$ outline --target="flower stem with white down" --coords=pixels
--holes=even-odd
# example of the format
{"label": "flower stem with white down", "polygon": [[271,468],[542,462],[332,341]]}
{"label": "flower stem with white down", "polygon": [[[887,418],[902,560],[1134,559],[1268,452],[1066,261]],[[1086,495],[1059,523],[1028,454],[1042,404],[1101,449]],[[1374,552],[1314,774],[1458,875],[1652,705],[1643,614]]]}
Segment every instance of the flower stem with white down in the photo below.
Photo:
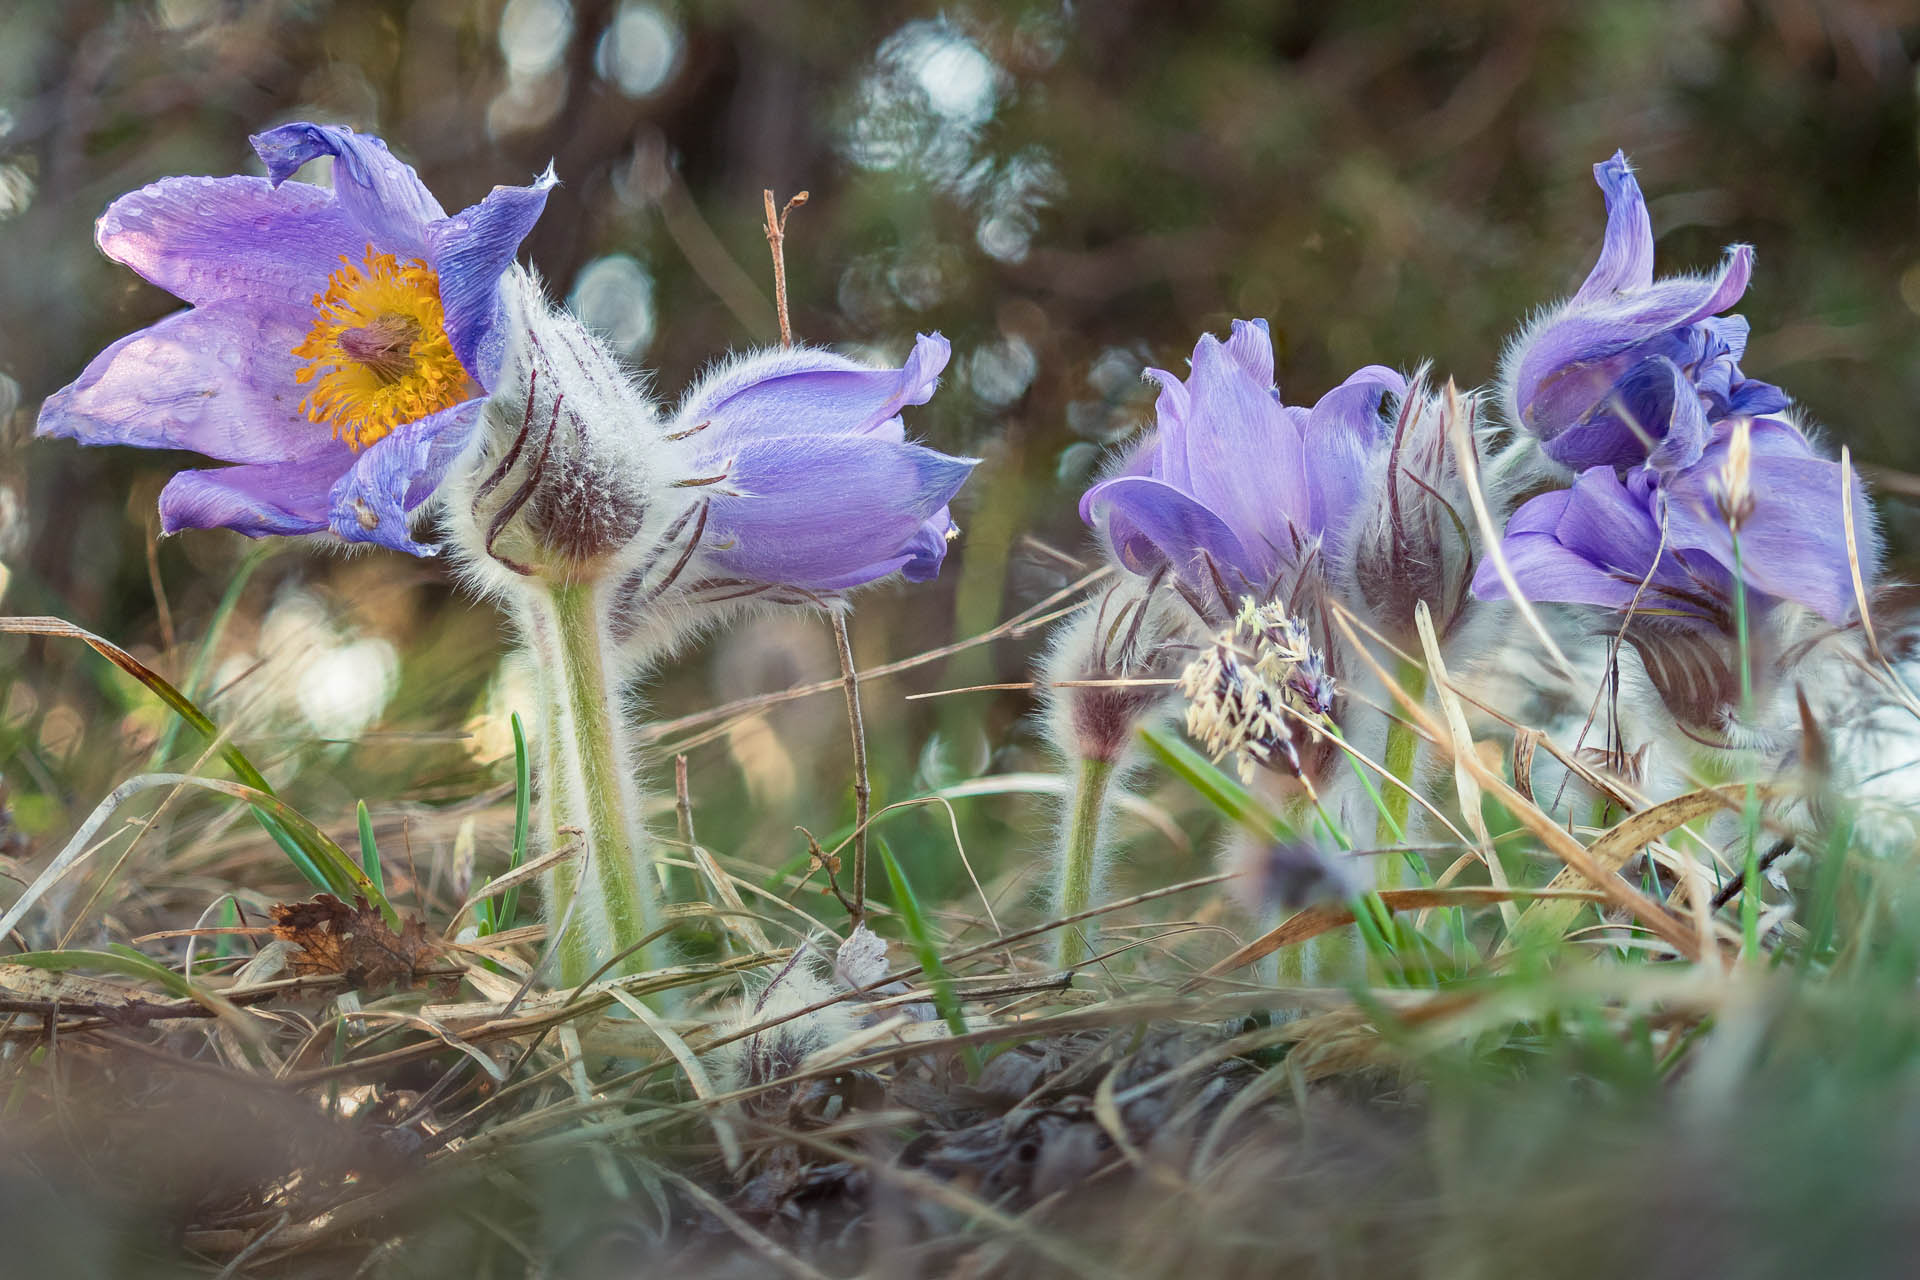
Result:
{"label": "flower stem with white down", "polygon": [[580,854],[554,876],[550,913],[553,927],[567,920],[565,935],[557,939],[562,982],[570,986],[585,982],[597,968],[620,957],[610,970],[614,975],[645,970],[652,947],[639,945],[656,930],[660,913],[646,847],[636,775],[637,762],[627,719],[618,705],[601,591],[596,584],[555,582],[525,595],[534,618],[528,631],[543,669],[539,682],[547,702],[545,722],[549,775],[543,788],[544,828],[557,841],[580,840]]}
{"label": "flower stem with white down", "polygon": [[[1056,911],[1059,917],[1071,917],[1087,909],[1091,902],[1107,815],[1107,795],[1116,767],[1112,760],[1082,756],[1076,773],[1072,806],[1064,832],[1065,845],[1058,861]],[[1084,962],[1091,952],[1081,925],[1058,930],[1056,962],[1061,969],[1072,968]]]}

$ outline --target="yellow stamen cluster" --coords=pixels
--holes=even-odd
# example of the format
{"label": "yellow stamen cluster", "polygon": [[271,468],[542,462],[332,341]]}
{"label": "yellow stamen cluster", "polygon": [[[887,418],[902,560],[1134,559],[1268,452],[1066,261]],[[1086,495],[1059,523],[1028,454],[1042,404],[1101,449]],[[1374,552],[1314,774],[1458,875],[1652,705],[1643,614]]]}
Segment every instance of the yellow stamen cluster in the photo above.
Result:
{"label": "yellow stamen cluster", "polygon": [[325,291],[313,297],[316,316],[306,338],[291,351],[309,362],[295,373],[298,383],[312,386],[300,408],[312,422],[329,424],[335,436],[357,452],[390,434],[396,427],[456,405],[473,394],[468,377],[453,350],[446,329],[436,272],[419,260],[403,262],[368,246],[361,266],[342,256],[342,267],[330,276]]}

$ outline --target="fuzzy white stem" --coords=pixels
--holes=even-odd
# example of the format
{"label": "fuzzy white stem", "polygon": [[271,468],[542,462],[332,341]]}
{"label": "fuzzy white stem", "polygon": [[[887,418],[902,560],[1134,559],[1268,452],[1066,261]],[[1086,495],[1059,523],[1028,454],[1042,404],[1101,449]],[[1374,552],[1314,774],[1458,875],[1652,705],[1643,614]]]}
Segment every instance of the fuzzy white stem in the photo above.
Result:
{"label": "fuzzy white stem", "polygon": [[[1089,908],[1098,876],[1107,816],[1107,794],[1117,766],[1111,761],[1086,756],[1079,761],[1071,812],[1063,828],[1064,845],[1057,864],[1056,913],[1061,917],[1071,917]],[[1056,963],[1060,968],[1073,968],[1084,962],[1090,954],[1083,925],[1073,925],[1057,932]]]}
{"label": "fuzzy white stem", "polygon": [[[660,915],[641,814],[636,754],[627,717],[619,705],[601,591],[594,583],[553,583],[523,597],[530,615],[522,628],[534,645],[540,690],[545,704],[542,728],[547,775],[541,791],[543,833],[553,842],[581,841],[580,855],[554,874],[550,888],[550,921],[556,925],[565,917],[572,896],[581,895],[565,935],[559,939],[561,980],[575,986],[616,955],[633,948],[656,929]],[[626,955],[609,971],[614,975],[648,969],[653,944]]]}

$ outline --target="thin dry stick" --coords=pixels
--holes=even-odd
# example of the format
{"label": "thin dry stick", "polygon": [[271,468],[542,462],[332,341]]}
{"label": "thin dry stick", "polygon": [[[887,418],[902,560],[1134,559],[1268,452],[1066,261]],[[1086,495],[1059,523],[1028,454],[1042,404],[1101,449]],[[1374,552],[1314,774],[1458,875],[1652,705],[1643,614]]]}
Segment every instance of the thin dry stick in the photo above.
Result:
{"label": "thin dry stick", "polygon": [[[932,664],[959,653],[1005,638],[1017,638],[1042,628],[1080,608],[1080,602],[1057,608],[1058,603],[1078,594],[1115,571],[1103,565],[984,632],[863,672],[860,679],[871,680]],[[829,691],[839,686],[839,679],[829,678],[771,693],[756,695],[652,725],[643,730],[642,741],[652,745],[675,733],[756,714],[777,705]],[[713,734],[689,739],[677,745],[686,751]]]}
{"label": "thin dry stick", "polygon": [[684,754],[676,754],[675,761],[676,812],[680,837],[683,843],[690,848],[695,844],[695,840],[688,771],[688,757]]}
{"label": "thin dry stick", "polygon": [[863,720],[858,687],[858,679],[844,613],[833,609],[830,616],[842,673],[842,679],[853,748],[855,821],[852,850],[853,872],[851,920],[857,926],[864,918],[865,895],[867,876],[867,834],[871,796]]}
{"label": "thin dry stick", "polygon": [[775,289],[775,304],[782,346],[791,347],[794,343],[790,324],[784,260],[784,237],[787,218],[792,210],[805,204],[810,194],[803,190],[790,198],[783,207],[776,211],[774,192],[770,189],[763,189],[765,209],[765,231],[773,261]]}
{"label": "thin dry stick", "polygon": [[[867,875],[867,833],[871,796],[871,790],[856,668],[843,609],[829,608],[828,614],[836,645],[853,749],[855,817],[853,841],[853,878],[850,914],[855,926],[863,921]],[[775,193],[764,188],[765,229],[773,264],[775,288],[775,303],[783,347],[793,346],[784,261],[784,239],[787,219],[792,210],[805,204],[810,194],[801,190],[776,211]]]}

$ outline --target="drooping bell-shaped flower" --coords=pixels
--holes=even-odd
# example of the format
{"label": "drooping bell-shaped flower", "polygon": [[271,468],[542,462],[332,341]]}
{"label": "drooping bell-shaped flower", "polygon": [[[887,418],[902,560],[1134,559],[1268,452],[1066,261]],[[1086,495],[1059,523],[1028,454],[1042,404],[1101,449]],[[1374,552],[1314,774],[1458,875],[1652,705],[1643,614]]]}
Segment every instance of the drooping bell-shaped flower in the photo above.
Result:
{"label": "drooping bell-shaped flower", "polygon": [[950,356],[950,344],[938,334],[921,335],[901,368],[876,368],[831,352],[806,348],[775,349],[738,357],[714,370],[688,391],[667,432],[687,454],[686,495],[707,505],[698,579],[715,586],[823,593],[854,588],[898,571],[910,581],[927,581],[938,573],[955,530],[947,506],[976,463],[906,441],[902,410],[927,403]]}
{"label": "drooping bell-shaped flower", "polygon": [[1265,322],[1235,321],[1228,341],[1202,336],[1185,379],[1155,368],[1146,374],[1160,385],[1156,434],[1134,452],[1118,473],[1088,489],[1079,506],[1083,519],[1100,530],[1121,565],[1145,577],[1167,568],[1192,589],[1225,596],[1220,606],[1230,614],[1242,593],[1269,599],[1278,580],[1323,548],[1336,555],[1365,481],[1369,457],[1385,435],[1382,405],[1406,394],[1405,379],[1382,366],[1363,368],[1309,409],[1283,405],[1274,384],[1273,350]]}
{"label": "drooping bell-shaped flower", "polygon": [[1743,297],[1752,271],[1752,247],[1733,245],[1717,273],[1654,278],[1652,225],[1641,190],[1622,152],[1593,170],[1605,197],[1608,217],[1604,240],[1594,268],[1576,294],[1535,321],[1512,343],[1502,364],[1502,395],[1510,420],[1539,439],[1547,457],[1578,472],[1597,465],[1625,468],[1642,462],[1661,445],[1674,389],[1667,366],[1679,369],[1709,422],[1731,415],[1760,415],[1784,410],[1789,400],[1776,386],[1745,378],[1737,364],[1745,350],[1749,325],[1742,317],[1723,315]]}
{"label": "drooping bell-shaped flower", "polygon": [[847,590],[895,573],[919,582],[937,574],[954,529],[947,506],[975,464],[906,441],[901,409],[930,399],[950,348],[943,338],[922,335],[902,368],[874,368],[823,350],[781,350],[733,359],[691,388],[678,412],[667,418],[609,350],[573,316],[546,303],[536,280],[515,271],[504,285],[511,338],[478,444],[449,487],[450,518],[466,562],[481,574],[615,583],[607,607],[623,613],[659,612],[671,600],[765,597],[800,602]]}
{"label": "drooping bell-shaped flower", "polygon": [[[250,536],[321,533],[420,554],[434,550],[414,541],[408,528],[473,430],[504,350],[498,283],[544,207],[552,172],[526,187],[497,187],[479,203],[451,217],[380,139],[335,126],[296,123],[251,138],[269,176],[167,178],[115,200],[95,227],[101,250],[192,306],[111,345],[43,406],[38,433],[103,444],[189,450],[234,465],[176,473],[159,498],[163,531],[226,526]],[[287,180],[308,161],[333,157],[332,190]]]}

